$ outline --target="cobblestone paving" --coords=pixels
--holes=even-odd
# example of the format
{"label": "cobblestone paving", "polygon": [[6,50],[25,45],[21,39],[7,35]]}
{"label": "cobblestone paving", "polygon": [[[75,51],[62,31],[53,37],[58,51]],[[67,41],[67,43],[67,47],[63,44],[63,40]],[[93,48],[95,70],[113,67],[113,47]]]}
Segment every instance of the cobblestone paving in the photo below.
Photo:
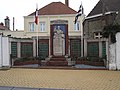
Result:
{"label": "cobblestone paving", "polygon": [[27,69],[13,68],[9,70],[0,70],[0,86],[8,86],[21,87],[38,88],[50,88],[61,89],[78,90],[120,90],[120,71],[116,71],[98,70],[66,70],[48,69]]}

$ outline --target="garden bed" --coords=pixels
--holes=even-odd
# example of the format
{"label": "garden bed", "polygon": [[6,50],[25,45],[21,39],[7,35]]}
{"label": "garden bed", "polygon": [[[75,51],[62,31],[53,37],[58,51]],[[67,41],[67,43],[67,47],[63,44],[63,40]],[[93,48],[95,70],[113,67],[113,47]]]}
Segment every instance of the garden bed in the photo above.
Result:
{"label": "garden bed", "polygon": [[104,62],[99,62],[87,61],[81,61],[77,60],[76,63],[77,64],[82,64],[95,66],[104,66]]}
{"label": "garden bed", "polygon": [[30,57],[26,57],[28,58],[19,58],[15,59],[14,64],[16,66],[24,65],[37,64],[41,64],[41,61],[36,59],[37,58]]}
{"label": "garden bed", "polygon": [[16,61],[14,63],[15,66],[26,65],[34,64],[38,64],[40,62],[37,60],[32,60],[30,61],[26,61],[22,62]]}

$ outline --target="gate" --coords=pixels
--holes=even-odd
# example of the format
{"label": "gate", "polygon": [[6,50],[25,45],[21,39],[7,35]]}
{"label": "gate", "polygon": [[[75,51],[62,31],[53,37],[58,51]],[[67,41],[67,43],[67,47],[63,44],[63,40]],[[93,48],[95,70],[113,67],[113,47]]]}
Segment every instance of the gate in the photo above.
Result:
{"label": "gate", "polygon": [[12,58],[17,58],[17,42],[11,42],[11,50]]}
{"label": "gate", "polygon": [[99,43],[97,42],[88,42],[87,49],[87,53],[88,57],[99,57]]}
{"label": "gate", "polygon": [[44,59],[49,56],[49,44],[46,42],[39,42],[38,51],[39,58],[40,56],[43,60]]}
{"label": "gate", "polygon": [[102,42],[102,57],[105,58],[106,58],[106,42],[104,42],[106,41]]}
{"label": "gate", "polygon": [[70,43],[71,41],[70,46],[70,50],[71,56],[73,56],[80,57],[81,55],[81,45],[80,40],[71,40]]}
{"label": "gate", "polygon": [[27,43],[22,42],[21,45],[21,57],[33,57],[33,43],[31,42],[25,42]]}

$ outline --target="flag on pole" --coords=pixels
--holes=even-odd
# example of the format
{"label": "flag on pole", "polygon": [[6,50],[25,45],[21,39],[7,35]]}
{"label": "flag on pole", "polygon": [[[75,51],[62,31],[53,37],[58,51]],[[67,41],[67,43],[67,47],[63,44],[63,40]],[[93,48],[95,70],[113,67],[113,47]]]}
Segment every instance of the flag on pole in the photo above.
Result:
{"label": "flag on pole", "polygon": [[35,16],[35,22],[37,26],[38,24],[38,5],[36,3],[36,7]]}
{"label": "flag on pole", "polygon": [[75,25],[77,23],[78,17],[82,15],[84,12],[83,8],[82,3],[81,4],[78,11],[76,16],[75,19]]}

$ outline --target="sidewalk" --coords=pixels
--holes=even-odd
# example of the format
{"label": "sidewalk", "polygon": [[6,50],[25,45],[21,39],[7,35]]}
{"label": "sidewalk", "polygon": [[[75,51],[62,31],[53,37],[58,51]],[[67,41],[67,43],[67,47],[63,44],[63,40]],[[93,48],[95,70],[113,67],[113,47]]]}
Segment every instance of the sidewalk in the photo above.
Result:
{"label": "sidewalk", "polygon": [[34,68],[39,69],[37,68],[42,69],[70,69],[73,70],[71,69],[76,70],[107,70],[107,68],[103,66],[94,66],[81,64],[77,64],[74,66],[69,66],[71,67],[67,66],[40,66],[37,64],[33,64],[29,65],[25,65],[19,66],[14,66],[12,67],[25,68]]}
{"label": "sidewalk", "polygon": [[47,89],[43,88],[28,88],[16,87],[9,87],[5,86],[7,87],[3,86],[0,86],[0,90],[64,90],[62,89],[49,89],[45,88]]}
{"label": "sidewalk", "polygon": [[[116,71],[100,70],[76,70],[52,69],[31,69],[17,68],[13,68],[9,70],[0,70],[0,86],[18,87],[23,87],[27,89],[15,88],[11,88],[11,90],[13,89],[14,90],[18,89],[19,90],[30,90],[28,89],[27,88],[37,88],[32,90],[48,90],[50,89],[52,90],[56,89],[61,90],[59,89],[66,90],[64,89],[71,90],[120,90],[120,71]],[[2,90],[7,90],[8,89],[4,89]],[[49,89],[44,89],[47,88]],[[29,89],[31,90],[33,89]],[[0,89],[1,90],[3,89]]]}

